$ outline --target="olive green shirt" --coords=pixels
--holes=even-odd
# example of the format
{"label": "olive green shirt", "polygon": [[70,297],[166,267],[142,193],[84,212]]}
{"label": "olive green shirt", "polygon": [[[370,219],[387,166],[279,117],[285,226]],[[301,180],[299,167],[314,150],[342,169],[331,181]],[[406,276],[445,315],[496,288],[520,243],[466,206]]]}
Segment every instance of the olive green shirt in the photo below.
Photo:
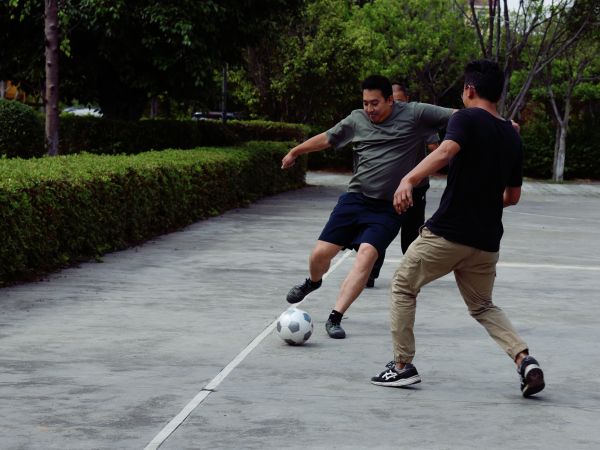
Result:
{"label": "olive green shirt", "polygon": [[423,103],[400,103],[394,102],[391,115],[383,122],[375,125],[363,109],[355,110],[348,116],[326,132],[329,144],[336,149],[352,143],[356,156],[356,170],[348,185],[348,192],[361,193],[368,197],[391,201],[402,177],[415,167],[423,156],[423,143],[439,129],[445,127],[454,110]]}

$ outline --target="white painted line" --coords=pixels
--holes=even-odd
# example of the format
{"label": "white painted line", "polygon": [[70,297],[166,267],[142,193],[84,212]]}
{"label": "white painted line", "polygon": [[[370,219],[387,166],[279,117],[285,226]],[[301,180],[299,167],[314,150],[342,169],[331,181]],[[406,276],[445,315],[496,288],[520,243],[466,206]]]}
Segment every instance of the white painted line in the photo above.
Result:
{"label": "white painted line", "polygon": [[[519,268],[548,269],[565,270],[572,270],[595,271],[600,271],[600,266],[596,266],[590,265],[591,266],[574,265],[552,264],[523,263],[518,262],[499,262],[496,267]],[[386,262],[395,263],[400,263],[403,259],[386,259]]]}
{"label": "white painted line", "polygon": [[515,263],[506,262],[502,263],[498,263],[497,266],[502,267],[509,267],[526,268],[547,269],[570,270],[599,271],[600,271],[600,266],[589,266],[573,265],[551,264],[520,263]]}
{"label": "white painted line", "polygon": [[[257,336],[215,377],[173,418],[152,440],[143,450],[157,450],[166,440],[186,419],[219,385],[269,334],[276,328],[277,318]],[[347,250],[339,259],[327,272],[322,278],[325,279],[340,266],[343,261],[348,258],[353,251]],[[305,301],[311,293],[307,297],[297,304],[298,305]]]}

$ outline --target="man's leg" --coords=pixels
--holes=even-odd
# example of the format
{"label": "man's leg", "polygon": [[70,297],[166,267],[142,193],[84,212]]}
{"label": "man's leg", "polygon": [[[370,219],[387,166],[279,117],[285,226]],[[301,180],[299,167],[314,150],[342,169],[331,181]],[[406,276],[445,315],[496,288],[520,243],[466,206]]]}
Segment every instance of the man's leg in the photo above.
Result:
{"label": "man's leg", "polygon": [[455,268],[454,273],[457,284],[471,316],[481,324],[501,348],[516,362],[520,353],[527,351],[527,345],[520,337],[504,312],[492,302],[492,292],[496,274],[496,265],[498,258],[498,252],[485,252],[473,248],[473,255],[463,261]]}
{"label": "man's leg", "polygon": [[342,284],[333,310],[326,324],[326,329],[330,337],[340,339],[345,337],[345,332],[340,324],[343,314],[358,297],[365,287],[369,275],[378,256],[378,251],[374,246],[368,243],[361,243],[354,263],[351,269]]}
{"label": "man's leg", "polygon": [[431,233],[428,229],[423,228],[420,235],[408,249],[393,278],[391,300],[391,329],[394,347],[394,362],[388,363],[384,371],[370,380],[373,384],[382,386],[397,387],[412,385],[421,382],[420,376],[412,363],[415,354],[414,327],[416,308],[416,297],[422,286],[450,272],[455,264],[463,258],[465,246],[459,246]]}
{"label": "man's leg", "polygon": [[492,303],[492,295],[493,285],[496,273],[495,269],[499,253],[492,253],[475,250],[474,255],[460,263],[454,271],[458,287],[472,317],[476,319],[496,342],[515,362],[521,381],[521,389],[523,396],[529,397],[543,390],[545,386],[544,375],[536,359],[530,356],[527,345],[520,337],[504,312]]}
{"label": "man's leg", "polygon": [[318,282],[329,269],[332,259],[338,254],[342,247],[338,245],[323,241],[318,240],[309,257],[309,272],[311,281]]}
{"label": "man's leg", "polygon": [[385,258],[385,250],[379,254],[379,255],[373,266],[373,267],[367,281],[366,286],[368,288],[374,287],[375,279],[379,278],[380,271],[384,262]]}
{"label": "man's leg", "polygon": [[317,289],[321,286],[323,276],[329,269],[331,261],[340,250],[341,246],[324,241],[318,240],[309,257],[309,277],[301,284],[292,287],[287,296],[288,303],[297,303],[301,301],[311,292]]}
{"label": "man's leg", "polygon": [[335,305],[335,310],[343,314],[360,294],[363,290],[369,275],[378,256],[377,248],[368,243],[362,243],[359,248],[355,261],[350,271],[341,286]]}
{"label": "man's leg", "polygon": [[405,363],[411,363],[415,354],[414,326],[416,309],[416,297],[422,287],[430,282],[451,272],[454,266],[465,257],[469,248],[446,240],[434,234],[426,228],[423,228],[420,236],[408,250],[393,277],[391,297],[391,330],[394,348],[394,359],[398,368],[403,368]]}
{"label": "man's leg", "polygon": [[404,219],[401,230],[401,247],[404,255],[410,245],[419,235],[419,230],[423,225],[425,221],[426,195],[427,187],[423,188],[418,188],[413,190],[413,206],[403,213]]}

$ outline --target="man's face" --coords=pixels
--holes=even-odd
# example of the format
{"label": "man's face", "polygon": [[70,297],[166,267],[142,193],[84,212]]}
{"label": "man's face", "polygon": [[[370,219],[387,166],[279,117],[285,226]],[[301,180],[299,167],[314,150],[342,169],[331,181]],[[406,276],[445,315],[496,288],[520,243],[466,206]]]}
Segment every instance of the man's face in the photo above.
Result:
{"label": "man's face", "polygon": [[365,89],[363,92],[363,108],[373,123],[380,123],[387,119],[391,114],[394,101],[392,95],[386,99],[384,98],[382,93],[379,89],[373,90]]}
{"label": "man's face", "polygon": [[409,102],[409,98],[406,93],[406,92],[397,85],[393,85],[393,97],[395,101],[405,102]]}

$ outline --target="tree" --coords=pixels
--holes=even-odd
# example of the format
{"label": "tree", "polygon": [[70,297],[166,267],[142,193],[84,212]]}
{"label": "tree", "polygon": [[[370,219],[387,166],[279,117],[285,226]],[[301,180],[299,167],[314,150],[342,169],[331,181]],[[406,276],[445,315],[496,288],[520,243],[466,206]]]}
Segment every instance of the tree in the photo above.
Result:
{"label": "tree", "polygon": [[278,38],[264,39],[257,45],[249,45],[245,52],[245,65],[231,72],[230,81],[236,100],[245,103],[254,114],[272,119],[299,122],[306,122],[328,126],[346,115],[351,110],[359,106],[360,76],[362,69],[362,52],[348,32],[353,7],[347,0],[311,0],[301,14],[284,22],[285,26]]}
{"label": "tree", "polygon": [[98,98],[106,117],[138,118],[149,98],[162,94],[174,99],[197,100],[201,102],[208,97],[207,92],[219,92],[213,78],[214,70],[220,70],[225,62],[238,62],[243,46],[273,32],[278,14],[285,14],[299,5],[299,0],[269,0],[262,2],[262,8],[255,8],[254,2],[239,0],[148,0],[133,2],[122,0],[69,0],[71,56],[68,65],[70,83],[67,87],[70,95],[77,98]]}
{"label": "tree", "polygon": [[[352,18],[351,36],[361,45],[362,58],[365,63],[363,75],[376,72],[386,75],[393,79],[400,78],[409,81],[413,95],[424,101],[436,104],[445,98],[445,103],[450,104],[458,101],[456,85],[462,79],[465,62],[474,57],[477,52],[476,44],[470,30],[466,27],[460,9],[450,6],[446,0],[406,0],[402,2],[395,0],[375,0],[364,4],[363,8],[356,8]],[[449,93],[456,94],[447,97]]]}
{"label": "tree", "polygon": [[[579,40],[583,34],[592,24],[593,13],[598,13],[597,0],[552,0],[548,3],[541,0],[520,0],[516,12],[509,11],[508,0],[487,0],[487,7],[481,13],[476,9],[474,0],[468,1],[469,11],[464,8],[459,0],[454,0],[455,4],[460,8],[473,26],[480,46],[481,56],[500,62],[503,66],[505,77],[505,84],[499,106],[501,113],[510,118],[514,118],[525,104],[526,96],[534,81],[554,59],[562,54]],[[510,97],[512,72],[525,66],[528,72],[513,97]]]}
{"label": "tree", "polygon": [[598,44],[598,32],[590,33],[587,39],[582,40],[566,54],[562,58],[554,60],[547,68],[543,80],[557,126],[553,160],[552,177],[553,181],[563,181],[566,155],[567,139],[574,98],[577,94],[576,90],[580,87],[583,92],[591,88],[582,84],[596,84],[600,79],[600,60],[598,56],[600,48]]}
{"label": "tree", "polygon": [[49,155],[54,156],[58,154],[59,134],[59,114],[58,103],[59,95],[58,91],[59,75],[59,34],[58,11],[58,0],[45,0],[45,53],[46,59],[45,63],[46,69],[45,110],[45,125],[46,149]]}
{"label": "tree", "polygon": [[[202,100],[218,89],[213,82],[213,70],[221,68],[224,63],[238,61],[245,44],[254,42],[277,29],[277,17],[299,7],[301,0],[264,0],[258,9],[254,2],[245,0],[97,0],[60,0],[58,4],[62,30],[61,41],[61,96],[67,100],[77,99],[81,102],[99,102],[107,117],[136,119],[140,116],[149,98],[162,94],[169,98]],[[41,84],[44,75],[33,69],[40,63],[41,53],[33,52],[29,40],[18,39],[27,32],[19,27],[20,36],[8,35],[3,28],[0,32],[12,48],[8,51],[13,72],[32,85]],[[16,22],[38,24],[42,14],[39,10],[41,3],[35,0],[10,0],[8,8],[0,2],[0,12],[6,8],[11,13],[7,20],[0,15],[0,23],[7,21],[12,25]],[[38,32],[43,46],[41,28],[36,28]]]}

